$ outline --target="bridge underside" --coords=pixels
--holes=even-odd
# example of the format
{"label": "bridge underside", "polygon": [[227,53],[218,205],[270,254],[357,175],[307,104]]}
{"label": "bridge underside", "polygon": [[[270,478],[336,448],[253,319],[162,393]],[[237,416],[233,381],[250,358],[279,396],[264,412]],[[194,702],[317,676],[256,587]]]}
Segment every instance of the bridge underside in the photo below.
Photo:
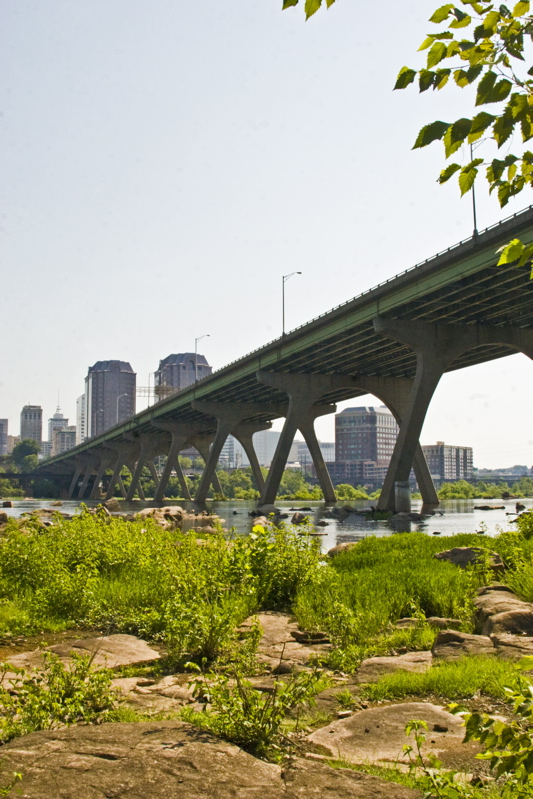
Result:
{"label": "bridge underside", "polygon": [[[264,503],[274,502],[295,432],[300,430],[310,450],[326,502],[335,502],[335,493],[316,438],[314,422],[318,416],[336,411],[335,403],[372,392],[395,414],[400,430],[379,504],[380,508],[410,509],[408,482],[410,470],[414,467],[425,504],[431,506],[439,503],[418,441],[429,403],[443,373],[488,361],[519,351],[533,358],[533,288],[528,269],[496,266],[498,247],[517,235],[525,242],[533,241],[533,213],[530,209],[371,290],[148,409],[122,424],[43,465],[42,472],[69,474],[71,496],[97,496],[99,484],[106,470],[114,471],[106,493],[110,496],[120,484],[120,471],[126,466],[133,473],[127,499],[140,492],[141,469],[148,467],[156,484],[156,499],[163,501],[171,471],[177,472],[185,498],[189,492],[178,462],[179,452],[187,446],[196,446],[207,463],[194,498],[200,503],[206,500],[212,484],[217,492],[216,467],[225,440],[230,433],[244,444]],[[254,432],[268,428],[274,418],[285,418],[278,447],[267,477],[264,481],[251,440]],[[154,458],[165,454],[168,460],[160,479],[155,472]]]}

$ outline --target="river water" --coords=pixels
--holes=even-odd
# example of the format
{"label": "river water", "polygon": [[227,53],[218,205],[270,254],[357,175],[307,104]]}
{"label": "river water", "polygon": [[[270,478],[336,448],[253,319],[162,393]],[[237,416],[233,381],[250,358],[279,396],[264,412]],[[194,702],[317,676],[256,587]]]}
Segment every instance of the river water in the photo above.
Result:
{"label": "river water", "polygon": [[[284,513],[289,513],[288,522],[292,516],[291,508],[297,510],[305,506],[313,509],[307,513],[315,523],[322,520],[327,521],[327,527],[317,527],[317,532],[321,532],[322,547],[325,551],[338,543],[361,540],[368,536],[386,536],[405,530],[420,531],[430,535],[438,534],[445,536],[457,533],[472,533],[484,530],[486,535],[493,536],[501,530],[512,530],[516,500],[448,500],[442,502],[436,513],[420,522],[405,522],[397,529],[387,520],[368,520],[363,516],[351,515],[343,522],[325,517],[326,507],[322,502],[277,502],[277,506]],[[209,501],[206,507],[220,516],[224,521],[223,526],[228,529],[234,528],[235,534],[248,534],[254,521],[249,514],[257,505],[252,501],[229,501]],[[13,500],[14,508],[3,509],[11,516],[17,517],[26,512],[40,508],[51,508],[51,500]],[[131,502],[120,501],[122,513],[131,513],[146,507],[156,507],[157,503],[137,501]],[[78,511],[81,503],[77,501],[64,501],[60,511],[72,514]],[[170,500],[167,505],[176,504],[190,511],[195,511],[193,502]],[[475,510],[475,505],[503,506],[503,508],[491,510]],[[348,503],[357,508],[368,507],[368,501]],[[528,510],[533,508],[533,499],[520,500]],[[413,511],[420,511],[421,502],[413,501]],[[87,501],[87,506],[94,506],[99,503]]]}

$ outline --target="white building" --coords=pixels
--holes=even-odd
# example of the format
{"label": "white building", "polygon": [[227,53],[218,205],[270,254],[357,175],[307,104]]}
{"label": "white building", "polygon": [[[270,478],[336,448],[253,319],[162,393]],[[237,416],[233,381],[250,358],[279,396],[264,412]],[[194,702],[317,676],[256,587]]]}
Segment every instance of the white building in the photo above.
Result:
{"label": "white building", "polygon": [[76,401],[76,445],[83,443],[87,437],[86,428],[86,395],[82,394]]}

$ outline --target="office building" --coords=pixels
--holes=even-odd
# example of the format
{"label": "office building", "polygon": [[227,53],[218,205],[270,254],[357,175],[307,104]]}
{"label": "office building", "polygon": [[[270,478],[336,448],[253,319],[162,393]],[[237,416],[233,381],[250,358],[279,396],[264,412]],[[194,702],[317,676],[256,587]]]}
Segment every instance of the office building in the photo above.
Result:
{"label": "office building", "polygon": [[20,436],[16,436],[8,435],[7,440],[7,453],[8,455],[12,454],[13,451],[16,445],[17,446],[20,442]]}
{"label": "office building", "polygon": [[8,455],[8,419],[0,419],[0,456]]}
{"label": "office building", "polygon": [[38,456],[39,460],[44,460],[52,456],[52,441],[41,441],[41,447],[40,452]]}
{"label": "office building", "polygon": [[89,370],[85,382],[86,414],[87,436],[89,438],[100,435],[106,430],[127,419],[135,414],[136,400],[136,376],[129,363],[117,360],[97,361]]}
{"label": "office building", "polygon": [[76,426],[68,426],[64,428],[59,428],[54,431],[51,443],[51,456],[54,457],[76,446]]}
{"label": "office building", "polygon": [[372,461],[379,467],[388,466],[392,455],[399,428],[393,416],[385,406],[379,407],[361,407],[347,408],[335,416],[335,460],[351,462],[360,461]]}
{"label": "office building", "polygon": [[471,447],[447,445],[443,442],[438,442],[434,445],[423,445],[422,449],[432,476],[437,481],[447,480],[472,479],[473,475],[473,451]]}
{"label": "office building", "polygon": [[87,437],[86,426],[86,410],[85,393],[76,399],[76,445],[83,443]]}
{"label": "office building", "polygon": [[[298,451],[298,460],[302,468],[311,470],[311,467],[313,463],[312,456],[306,443],[298,441],[297,443]],[[318,441],[319,445],[324,461],[331,462],[335,460],[335,442],[322,442]]]}
{"label": "office building", "polygon": [[65,418],[61,412],[60,408],[58,405],[56,412],[48,421],[48,441],[52,443],[54,431],[64,429],[68,426],[68,418]]}
{"label": "office building", "polygon": [[21,441],[31,439],[41,444],[42,440],[42,410],[41,406],[26,405],[22,408],[20,426],[20,435]]}
{"label": "office building", "polygon": [[171,394],[183,389],[212,373],[212,369],[204,355],[192,353],[179,353],[170,355],[160,361],[158,370],[154,374],[154,386],[156,397],[160,401]]}

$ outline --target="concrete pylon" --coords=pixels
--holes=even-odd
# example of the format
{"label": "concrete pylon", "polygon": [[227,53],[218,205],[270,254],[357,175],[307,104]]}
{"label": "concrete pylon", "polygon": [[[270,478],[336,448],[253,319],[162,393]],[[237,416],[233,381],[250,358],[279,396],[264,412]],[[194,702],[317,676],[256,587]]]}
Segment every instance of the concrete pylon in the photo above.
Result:
{"label": "concrete pylon", "polygon": [[263,491],[265,482],[261,468],[253,442],[253,435],[258,432],[271,429],[272,424],[269,422],[262,423],[246,422],[241,422],[230,432],[242,446],[248,458],[256,483],[258,489],[260,493]]}
{"label": "concrete pylon", "polygon": [[[379,317],[373,321],[375,331],[389,338],[402,342],[413,348],[416,355],[417,366],[410,397],[403,414],[399,432],[387,474],[387,495],[379,506],[400,511],[410,511],[409,473],[413,465],[421,431],[430,402],[442,375],[459,356],[468,350],[483,346],[502,345],[533,357],[533,330],[508,326],[435,324],[399,319],[387,319]],[[391,489],[394,485],[394,501]]]}
{"label": "concrete pylon", "polygon": [[78,484],[80,478],[86,465],[86,461],[83,456],[79,456],[75,458],[74,465],[74,471],[69,487],[67,495],[67,499],[72,499]]}
{"label": "concrete pylon", "polygon": [[[206,465],[209,461],[211,447],[215,438],[216,432],[203,432],[197,434],[190,438],[190,444],[196,448],[200,454]],[[214,471],[211,482],[216,493],[223,495],[223,490],[217,475],[215,470]],[[195,497],[195,501],[199,501],[196,494]]]}
{"label": "concrete pylon", "polygon": [[244,403],[195,401],[191,402],[194,409],[209,416],[214,416],[217,421],[217,429],[211,446],[206,461],[206,465],[199,485],[195,495],[195,501],[199,503],[205,502],[209,488],[214,479],[221,451],[227,438],[245,419],[249,419],[260,414],[270,413],[273,417],[280,415],[279,406],[260,403]]}
{"label": "concrete pylon", "polygon": [[179,460],[179,454],[193,436],[201,431],[202,427],[201,423],[193,422],[151,422],[156,429],[167,431],[171,436],[171,442],[167,454],[167,459],[156,490],[154,500],[158,502],[164,502],[165,493],[172,471],[175,470],[179,481],[184,499],[191,500],[191,496]]}
{"label": "concrete pylon", "polygon": [[[133,473],[135,469],[135,465],[138,459],[140,451],[140,444],[136,442],[119,441],[106,443],[103,445],[115,451],[117,455],[115,466],[105,497],[106,500],[110,499],[113,495],[115,487],[117,483],[121,486],[121,490],[125,497],[124,487],[120,475],[122,468],[125,466]],[[144,493],[140,490],[141,499],[144,499]]]}
{"label": "concrete pylon", "polygon": [[104,474],[107,469],[112,468],[115,460],[112,453],[104,451],[100,455],[95,477],[89,497],[91,500],[98,499],[100,495],[99,490],[100,483]]}
{"label": "concrete pylon", "polygon": [[[381,377],[359,374],[354,379],[354,384],[366,393],[371,393],[383,402],[393,414],[399,427],[406,411],[411,397],[413,386],[413,380],[409,378]],[[428,509],[439,505],[438,496],[421,447],[419,442],[415,452],[413,467],[422,496],[424,508]],[[395,505],[394,484],[391,480],[391,474],[388,470],[377,506],[381,509],[385,509]]]}
{"label": "concrete pylon", "polygon": [[321,398],[328,393],[340,388],[353,388],[354,384],[352,376],[338,374],[311,374],[267,372],[261,370],[256,373],[257,381],[289,394],[289,403],[284,425],[260,500],[261,504],[274,504],[296,431],[300,429],[309,448],[326,502],[331,503],[336,502],[336,495],[319,446],[314,429],[314,419],[323,413],[330,413],[336,410],[335,405],[323,405],[313,409]]}
{"label": "concrete pylon", "polygon": [[145,465],[153,468],[150,470],[156,486],[156,492],[159,481],[153,462],[156,455],[166,453],[170,446],[170,438],[168,433],[154,431],[140,434],[137,440],[140,447],[139,455],[133,472],[132,479],[125,498],[129,501],[133,500],[136,492],[141,488],[140,483],[142,472]]}
{"label": "concrete pylon", "polygon": [[88,483],[90,478],[98,467],[99,463],[99,459],[92,454],[86,456],[86,460],[85,471],[82,483],[79,489],[78,494],[78,499],[83,499],[85,494]]}

